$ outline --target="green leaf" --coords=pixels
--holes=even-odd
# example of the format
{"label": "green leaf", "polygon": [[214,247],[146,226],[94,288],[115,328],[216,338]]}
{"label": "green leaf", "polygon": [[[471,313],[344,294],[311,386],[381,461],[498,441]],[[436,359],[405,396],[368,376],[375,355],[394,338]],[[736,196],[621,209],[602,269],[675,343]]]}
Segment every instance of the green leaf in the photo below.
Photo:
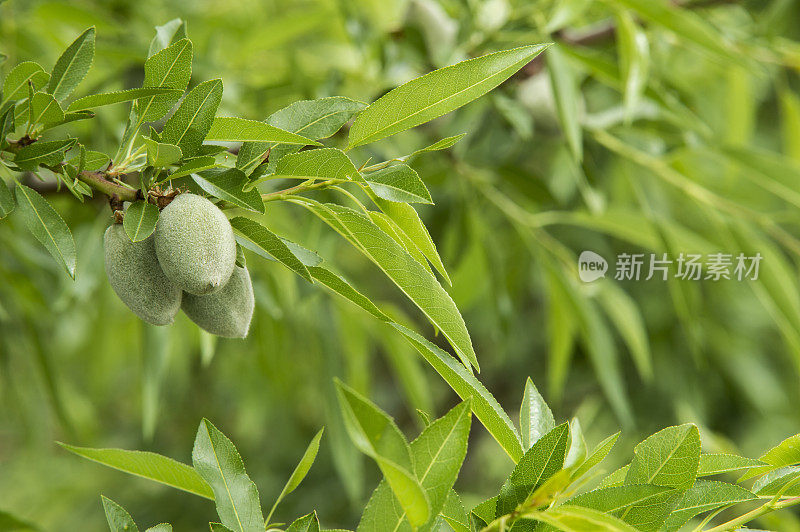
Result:
{"label": "green leaf", "polygon": [[471,532],[469,517],[459,496],[455,490],[451,489],[446,500],[436,524],[432,527],[434,531],[442,528],[437,526],[438,522],[441,518],[454,532]]}
{"label": "green leaf", "polygon": [[673,488],[643,484],[634,484],[599,488],[569,499],[567,504],[590,508],[619,516],[623,510],[635,505],[662,505],[666,495],[674,495],[675,491]]}
{"label": "green leaf", "polygon": [[320,527],[315,511],[294,521],[286,530],[286,532],[320,532]]}
{"label": "green leaf", "polygon": [[757,497],[748,490],[736,485],[722,482],[698,480],[692,487],[687,490],[678,504],[672,511],[664,525],[663,529],[667,531],[678,530],[692,518],[702,513],[731,505],[753,500]]}
{"label": "green leaf", "polygon": [[726,38],[701,16],[683,7],[679,7],[672,4],[667,0],[615,0],[616,4],[633,10],[643,18],[658,26],[665,27],[687,41],[691,41],[702,49],[726,61],[731,61],[737,64],[743,63],[741,57],[725,39]]}
{"label": "green leaf", "polygon": [[158,96],[170,96],[175,99],[179,98],[182,93],[182,89],[175,89],[168,87],[144,87],[117,91],[106,93],[89,95],[78,99],[72,102],[67,109],[69,111],[76,111],[96,108],[98,107],[120,103]]}
{"label": "green leaf", "polygon": [[800,464],[800,434],[797,434],[784,440],[779,444],[770,449],[761,456],[760,460],[770,465],[751,469],[749,472],[742,476],[741,481],[754,477],[776,468]]}
{"label": "green leaf", "polygon": [[470,513],[470,519],[474,524],[473,529],[481,530],[494,520],[497,513],[497,496],[494,496],[480,503],[473,508]]}
{"label": "green leaf", "polygon": [[186,22],[179,18],[175,18],[160,26],[155,27],[156,34],[151,41],[147,56],[150,57],[169,46],[182,39],[187,38],[187,27]]}
{"label": "green leaf", "polygon": [[431,514],[429,503],[426,493],[413,472],[414,467],[410,448],[403,435],[390,417],[371,402],[347,386],[337,379],[336,383],[339,400],[346,427],[352,441],[359,450],[376,461],[392,491],[399,501],[413,527],[418,527],[426,522]]}
{"label": "green leaf", "polygon": [[276,166],[276,175],[286,175],[308,177],[317,177],[327,179],[343,179],[360,180],[359,172],[347,155],[340,150],[333,148],[319,148],[285,155],[278,162]]}
{"label": "green leaf", "polygon": [[527,450],[501,488],[497,503],[497,517],[511,512],[546,481],[563,467],[569,443],[569,427],[567,423],[562,423],[543,436]]}
{"label": "green leaf", "polygon": [[101,498],[106,516],[111,532],[138,532],[138,527],[128,512],[121,506],[115,502],[101,495]]}
{"label": "green leaf", "polygon": [[641,30],[629,12],[621,9],[616,15],[617,45],[621,74],[625,81],[624,96],[624,103],[626,120],[630,121],[640,101],[647,83],[650,57],[648,40],[645,32]]}
{"label": "green leaf", "polygon": [[229,528],[226,527],[220,523],[211,522],[209,524],[211,532],[231,532]]}
{"label": "green leaf", "polygon": [[421,265],[396,242],[376,225],[366,216],[351,209],[333,204],[309,204],[309,208],[344,236],[385,272],[388,277],[423,311],[428,318],[443,334],[453,347],[461,360],[468,368],[471,363],[478,370],[478,362],[467,330],[463,320],[451,297],[444,290],[432,274]]}
{"label": "green leaf", "polygon": [[430,235],[414,207],[408,204],[389,201],[373,196],[372,200],[396,225],[421,252],[449,285],[452,283]]}
{"label": "green leaf", "polygon": [[383,313],[371,300],[359,292],[340,276],[323,267],[317,266],[310,266],[308,269],[313,278],[321,283],[333,291],[344,297],[368,312],[378,319],[384,321],[390,321],[390,318]]}
{"label": "green leaf", "polygon": [[212,500],[214,495],[209,485],[190,466],[153,452],[135,451],[120,449],[99,449],[74,446],[58,442],[60,446],[77,455],[118,470],[147,479]]}
{"label": "green leaf", "polygon": [[637,532],[636,529],[612,516],[592,509],[569,505],[562,505],[543,512],[533,512],[525,516],[542,521],[565,532],[593,532],[599,530],[607,532]]}
{"label": "green leaf", "polygon": [[44,125],[41,129],[42,132],[55,127],[69,123],[77,121],[90,119],[94,118],[95,114],[91,111],[80,111],[73,113],[65,113],[63,119],[53,122],[49,122]]}
{"label": "green leaf", "polygon": [[463,364],[459,364],[453,357],[415,332],[397,323],[391,323],[393,327],[403,334],[412,345],[462,399],[472,398],[472,409],[476,416],[511,458],[514,462],[518,462],[523,455],[519,434],[508,416],[492,395],[483,385]]}
{"label": "green leaf", "polygon": [[285,496],[291,493],[298,487],[309,471],[315,460],[319,450],[320,442],[324,429],[320,429],[309,444],[297,466],[295,468],[290,477],[277,498],[266,520],[267,526],[275,509]]}
{"label": "green leaf", "polygon": [[604,478],[599,487],[606,487],[623,485],[625,478],[627,474],[630,469],[630,464],[621,467],[611,473]]}
{"label": "green leaf", "polygon": [[[597,446],[583,463],[573,472],[572,477],[574,479],[578,479],[605,459],[608,455],[615,444],[621,433],[618,432],[613,435],[608,437],[599,444]],[[624,479],[624,475],[620,480]]]}
{"label": "green leaf", "polygon": [[434,71],[413,80],[391,91],[373,103],[358,115],[349,133],[349,148],[373,142],[429,121],[456,109],[483,95],[507,79],[545,49],[547,45],[533,45],[485,55]]}
{"label": "green leaf", "polygon": [[520,430],[523,449],[527,451],[534,444],[545,434],[551,431],[555,426],[555,421],[552,412],[529,376],[526,381],[519,417],[520,421]]}
{"label": "green leaf", "polygon": [[255,485],[246,473],[244,465],[233,443],[207,420],[203,419],[199,427],[192,454],[193,467],[209,485],[214,493],[217,510],[222,523],[234,532],[264,532],[264,520],[261,509],[258,491]]}
{"label": "green leaf", "polygon": [[65,269],[74,280],[77,257],[76,252],[76,246],[69,228],[61,217],[39,193],[24,185],[16,184],[15,193],[19,215],[24,221],[29,230],[35,237]]}
{"label": "green leaf", "polygon": [[66,118],[64,112],[59,104],[52,95],[38,91],[33,97],[31,105],[31,110],[33,118],[31,124],[49,124],[63,121]]}
{"label": "green leaf", "polygon": [[417,150],[406,156],[401,158],[403,161],[407,161],[417,156],[428,152],[449,149],[466,136],[466,132],[458,135],[448,137],[441,139],[426,147]]}
{"label": "green leaf", "polygon": [[[410,446],[415,474],[426,493],[430,504],[431,519],[427,522],[432,525],[447,500],[466,454],[470,425],[470,402],[468,400],[456,406],[444,416],[430,424]],[[411,530],[411,526],[406,518],[406,514],[393,495],[387,483],[382,481],[372,495],[366,507],[358,527],[358,532],[392,530]]]}
{"label": "green leaf", "polygon": [[147,238],[154,232],[159,215],[159,210],[157,206],[141,199],[131,204],[125,212],[123,223],[124,229],[131,241],[138,242]]}
{"label": "green leaf", "polygon": [[573,417],[569,423],[570,435],[570,443],[564,464],[564,468],[572,468],[580,465],[587,458],[587,448],[580,423],[578,417]]}
{"label": "green leaf", "polygon": [[[95,171],[103,169],[107,167],[110,160],[110,156],[98,151],[86,150],[84,158],[83,169],[87,171]],[[69,159],[67,163],[77,166],[79,165],[80,157],[79,155]]]}
{"label": "green leaf", "polygon": [[95,45],[95,28],[91,27],[85,31],[64,51],[55,64],[51,74],[47,88],[47,92],[53,95],[56,100],[60,102],[70,95],[85,77],[93,61]]}
{"label": "green leaf", "polygon": [[[701,443],[697,427],[691,423],[666,428],[652,435],[636,446],[634,450],[634,457],[625,477],[625,484],[649,484],[674,488],[679,491],[685,491],[693,485],[695,480],[699,461]],[[642,530],[656,530],[662,525],[669,514],[673,501],[665,500],[662,504],[632,505],[621,514],[620,518]]]}
{"label": "green leaf", "polygon": [[551,85],[562,130],[574,159],[579,162],[583,159],[583,150],[582,129],[579,115],[581,96],[575,74],[568,63],[566,58],[558,45],[548,48],[547,55],[547,66]]}
{"label": "green leaf", "polygon": [[148,165],[152,166],[161,167],[176,163],[182,159],[183,155],[181,150],[177,145],[164,143],[146,137],[142,137],[147,149],[147,157]]}
{"label": "green leaf", "polygon": [[415,170],[404,164],[398,164],[365,174],[364,177],[377,196],[389,201],[405,203],[433,203],[429,192]]}
{"label": "green leaf", "polygon": [[161,182],[174,179],[195,173],[214,168],[217,166],[216,159],[212,156],[200,156],[186,160],[184,164],[180,166],[172,173],[160,181]]}
{"label": "green leaf", "polygon": [[[191,77],[192,43],[187,39],[181,39],[147,59],[144,66],[144,87],[163,87],[185,91]],[[179,95],[165,95],[148,97],[136,101],[134,107],[134,113],[139,122],[145,122],[159,120],[171,109],[180,98]]]}
{"label": "green leaf", "polygon": [[31,61],[27,61],[19,64],[10,71],[3,84],[2,95],[0,99],[0,110],[5,102],[22,99],[27,97],[28,85],[30,81],[34,89],[42,88],[48,81],[51,76],[38,64]]}
{"label": "green leaf", "polygon": [[171,525],[167,523],[163,523],[156,525],[145,530],[145,532],[172,532],[173,529]]}
{"label": "green leaf", "polygon": [[683,490],[688,489],[693,483],[697,473],[700,453],[700,441],[699,432],[696,426],[692,424],[668,427],[652,435],[636,446],[634,450],[634,458],[625,479],[625,484],[651,484],[670,487]]}
{"label": "green leaf", "polygon": [[63,161],[65,152],[73,147],[77,140],[73,139],[46,141],[38,141],[28,145],[19,150],[14,159],[14,163],[24,170],[35,170],[39,164],[54,165],[61,163]]}
{"label": "green leaf", "polygon": [[192,156],[198,151],[209,130],[222,97],[223,89],[222,79],[214,79],[199,84],[188,93],[176,111],[165,123],[161,136],[161,141],[179,146],[185,156]]}
{"label": "green leaf", "polygon": [[0,179],[0,219],[2,219],[9,215],[16,208],[16,202],[11,191],[5,183]]}
{"label": "green leaf", "polygon": [[0,114],[0,151],[6,148],[8,143],[6,139],[7,135],[13,132],[16,128],[15,119],[15,111],[13,107],[9,107],[4,113]]}
{"label": "green leaf", "polygon": [[263,214],[265,210],[264,203],[258,189],[254,187],[244,191],[245,185],[249,182],[246,175],[240,170],[235,168],[216,168],[202,172],[191,174],[192,179],[206,192],[220,199],[242,208]]}
{"label": "green leaf", "polygon": [[721,453],[715,453],[711,454],[701,454],[699,460],[697,475],[698,477],[715,475],[724,473],[740,471],[766,465],[765,463],[759,460],[743,457],[737,455]]}
{"label": "green leaf", "polygon": [[800,488],[797,481],[800,479],[800,467],[796,466],[789,466],[780,468],[769,472],[757,480],[750,489],[761,497],[800,496]]}
{"label": "green leaf", "polygon": [[239,141],[266,142],[305,145],[320,145],[318,142],[284,130],[263,122],[233,117],[214,117],[206,138],[210,140],[235,142]]}
{"label": "green leaf", "polygon": [[[311,100],[304,100],[295,102],[284,108],[273,113],[266,121],[269,125],[315,140],[326,138],[334,134],[349,120],[364,108],[366,104],[347,98],[338,96]],[[259,164],[270,149],[277,147],[278,143],[244,143],[241,148],[237,157],[236,166],[248,174]]]}
{"label": "green leaf", "polygon": [[307,268],[295,255],[288,247],[284,241],[264,226],[253,220],[242,217],[237,217],[230,220],[232,227],[243,235],[257,246],[274,257],[280,262],[308,281],[313,282],[310,274]]}

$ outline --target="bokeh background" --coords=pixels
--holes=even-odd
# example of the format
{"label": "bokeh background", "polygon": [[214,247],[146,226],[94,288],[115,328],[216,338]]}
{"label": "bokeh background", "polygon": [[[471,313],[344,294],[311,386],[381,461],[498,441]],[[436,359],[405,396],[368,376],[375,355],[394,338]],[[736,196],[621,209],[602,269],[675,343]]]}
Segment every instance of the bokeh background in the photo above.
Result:
{"label": "bokeh background", "polygon": [[[737,449],[754,456],[800,428],[800,305],[797,264],[800,254],[800,25],[800,1],[686,1],[678,19],[626,8],[648,2],[565,0],[415,0],[65,1],[13,0],[0,4],[0,75],[22,60],[35,60],[47,69],[81,30],[95,24],[98,33],[95,65],[79,91],[138,87],[153,27],[179,16],[186,20],[195,51],[192,83],[221,76],[226,87],[220,112],[260,120],[294,100],[342,95],[368,102],[419,74],[472,56],[524,44],[555,41],[558,45],[489,95],[446,117],[353,153],[356,161],[392,159],[448,135],[468,134],[454,149],[420,156],[414,164],[437,203],[420,209],[453,279],[450,291],[465,316],[481,363],[481,379],[513,417],[518,408],[526,375],[533,378],[559,418],[578,415],[591,445],[622,426],[621,450],[667,424],[690,421],[700,424],[706,451]],[[57,447],[55,440],[87,446],[148,449],[189,462],[194,432],[204,415],[235,441],[268,507],[317,429],[326,426],[321,455],[305,483],[282,504],[276,515],[282,522],[316,509],[324,526],[353,528],[379,473],[348,441],[335,407],[331,377],[338,376],[390,411],[410,437],[421,429],[415,409],[442,415],[457,398],[398,336],[363,312],[275,264],[249,257],[258,303],[249,339],[213,341],[183,317],[167,330],[146,327],[113,295],[103,272],[101,235],[112,218],[102,201],[80,204],[66,193],[51,193],[50,199],[73,230],[79,249],[77,280],[69,280],[14,216],[0,224],[0,507],[50,530],[104,530],[100,492],[123,504],[142,525],[171,521],[178,530],[201,530],[215,513],[212,503],[85,462]],[[764,257],[758,281],[599,281],[586,285],[577,280],[577,255],[588,248],[613,261],[618,253],[760,253]],[[316,251],[366,293],[433,339],[433,331],[388,281],[340,238],[296,207],[270,204],[269,225]],[[513,464],[476,422],[466,463],[457,486],[468,506],[496,490]],[[113,154],[127,111],[119,105],[71,128],[90,147]],[[774,523],[781,530],[800,530],[791,514]]]}

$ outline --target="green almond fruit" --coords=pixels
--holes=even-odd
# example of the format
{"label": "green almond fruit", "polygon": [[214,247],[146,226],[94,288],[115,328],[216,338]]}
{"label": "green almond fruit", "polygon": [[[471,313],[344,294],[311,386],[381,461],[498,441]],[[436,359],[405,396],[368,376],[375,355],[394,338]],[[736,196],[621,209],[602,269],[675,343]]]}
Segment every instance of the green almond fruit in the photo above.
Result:
{"label": "green almond fruit", "polygon": [[196,295],[184,293],[181,307],[186,315],[199,326],[208,332],[220,336],[234,338],[243,338],[247,336],[253,314],[255,302],[251,279],[247,268],[237,266],[226,285],[222,289],[207,295]]}
{"label": "green almond fruit", "polygon": [[105,267],[109,283],[119,298],[138,316],[144,321],[154,325],[167,325],[172,323],[181,305],[182,293],[180,289],[169,281],[162,270],[157,257],[152,236],[142,241],[132,242],[121,224],[114,224],[107,229],[104,236]]}
{"label": "green almond fruit", "polygon": [[232,227],[223,212],[206,198],[193,194],[185,193],[177,196],[161,211],[154,234],[156,251],[159,262],[164,272],[171,281],[186,292],[197,295],[210,294],[224,287],[233,272],[236,258],[236,244]]}

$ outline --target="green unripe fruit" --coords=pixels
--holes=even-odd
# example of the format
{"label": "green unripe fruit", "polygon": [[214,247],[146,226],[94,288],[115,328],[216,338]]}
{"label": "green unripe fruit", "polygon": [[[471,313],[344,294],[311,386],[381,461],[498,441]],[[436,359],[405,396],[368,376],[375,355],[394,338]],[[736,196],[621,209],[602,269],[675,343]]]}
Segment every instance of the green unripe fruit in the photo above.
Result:
{"label": "green unripe fruit", "polygon": [[164,208],[159,217],[154,234],[156,251],[161,267],[168,278],[185,292],[198,295],[209,294],[224,287],[233,272],[236,258],[236,245],[231,225],[221,210],[208,200],[198,195],[186,193],[177,196]]}
{"label": "green unripe fruit", "polygon": [[110,285],[121,300],[137,315],[143,320],[154,325],[166,325],[172,323],[181,305],[182,294],[180,289],[169,281],[159,265],[152,236],[140,242],[131,242],[122,225],[114,224],[107,229],[104,236],[105,268]]}
{"label": "green unripe fruit", "polygon": [[207,295],[196,295],[184,293],[181,307],[187,316],[200,327],[215,335],[233,338],[243,338],[247,336],[254,309],[254,297],[252,285],[248,270],[237,266],[226,285],[222,289]]}

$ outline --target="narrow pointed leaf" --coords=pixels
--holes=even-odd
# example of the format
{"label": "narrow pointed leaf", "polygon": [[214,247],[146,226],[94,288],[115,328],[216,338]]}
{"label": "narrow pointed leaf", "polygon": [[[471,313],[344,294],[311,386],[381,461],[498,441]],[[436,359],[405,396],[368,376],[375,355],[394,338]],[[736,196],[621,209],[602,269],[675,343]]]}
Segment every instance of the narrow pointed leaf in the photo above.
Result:
{"label": "narrow pointed leaf", "polygon": [[156,525],[145,530],[145,532],[172,532],[173,529],[171,525],[167,523],[163,523]]}
{"label": "narrow pointed leaf", "polygon": [[386,481],[405,512],[409,521],[414,528],[426,523],[430,515],[430,507],[426,493],[413,471],[414,464],[409,445],[393,420],[369,400],[337,380],[337,392],[346,427],[352,441],[360,451],[375,460],[384,475]]}
{"label": "narrow pointed leaf", "polygon": [[643,484],[628,485],[599,488],[569,499],[568,504],[590,508],[619,516],[622,510],[634,505],[660,504],[664,499],[665,494],[672,494],[676,491],[673,488]]}
{"label": "narrow pointed leaf", "polygon": [[463,320],[451,297],[444,290],[432,274],[421,265],[394,240],[364,215],[348,208],[334,204],[312,204],[309,208],[356,246],[387,274],[389,278],[421,309],[432,323],[438,328],[453,347],[465,366],[479,368],[470,337]]}
{"label": "narrow pointed leaf", "polygon": [[182,159],[183,155],[181,150],[177,145],[164,143],[145,137],[143,137],[147,150],[147,157],[148,165],[152,166],[161,167],[176,163]]}
{"label": "narrow pointed leaf", "polygon": [[552,476],[563,468],[569,441],[569,424],[563,423],[540,438],[525,454],[516,465],[513,471],[501,488],[497,503],[497,516],[509,513],[522,503]]}
{"label": "narrow pointed leaf", "polygon": [[223,524],[235,532],[263,532],[264,522],[257,488],[247,474],[238,452],[232,442],[221,432],[204,418],[199,427],[192,454],[193,467],[210,486],[214,494],[218,514]]}
{"label": "narrow pointed leaf", "polygon": [[64,139],[66,140],[38,141],[22,148],[15,156],[14,163],[21,168],[25,170],[35,170],[39,164],[54,165],[61,163],[63,161],[65,152],[74,146],[76,139]]}
{"label": "narrow pointed leaf", "polygon": [[165,124],[161,136],[161,141],[179,146],[185,156],[192,156],[196,154],[211,127],[214,117],[222,97],[223,89],[222,79],[214,79],[199,84],[188,93],[178,108]]}
{"label": "narrow pointed leaf", "polygon": [[313,512],[297,519],[286,529],[286,532],[320,532],[320,527],[319,522],[315,512]]}
{"label": "narrow pointed leaf", "polygon": [[731,454],[719,453],[701,454],[700,456],[697,474],[698,477],[715,475],[724,473],[741,471],[767,465],[759,460],[743,457]]}
{"label": "narrow pointed leaf", "polygon": [[601,529],[605,532],[637,532],[637,529],[610,515],[594,510],[578,506],[562,505],[543,512],[534,512],[529,514],[531,518],[541,521],[565,532],[587,532]]}
{"label": "narrow pointed leaf", "polygon": [[31,61],[27,61],[19,64],[10,71],[6,77],[3,84],[2,97],[0,101],[5,102],[22,99],[27,97],[28,85],[29,81],[33,86],[35,90],[41,88],[48,82],[50,75],[38,64]]}
{"label": "narrow pointed leaf", "polygon": [[572,478],[577,479],[584,475],[606,458],[615,444],[621,433],[618,432],[604,440],[599,444],[597,446],[588,457],[573,473]]}
{"label": "narrow pointed leaf", "polygon": [[235,168],[220,168],[206,171],[202,173],[195,173],[191,174],[192,179],[206,192],[220,199],[242,208],[263,214],[265,210],[264,203],[258,189],[254,187],[244,190],[245,185],[249,182],[246,175],[240,170]]}
{"label": "narrow pointed leaf", "polygon": [[[144,66],[145,77],[143,87],[159,87],[176,89],[182,92],[186,89],[191,76],[192,44],[188,39],[181,39],[147,59]],[[134,108],[135,114],[140,122],[154,121],[163,117],[174,105],[180,99],[180,94],[169,94],[144,98],[136,101]]]}
{"label": "narrow pointed leaf", "polygon": [[[428,523],[432,525],[445,503],[457,476],[466,453],[470,424],[470,408],[468,400],[457,406],[446,415],[430,424],[410,446],[416,475],[426,492],[430,505],[431,517]],[[370,498],[358,527],[358,532],[390,530],[399,531],[412,529],[404,511],[386,482],[382,481]]]}
{"label": "narrow pointed leaf", "polygon": [[320,148],[286,155],[279,160],[276,167],[276,174],[309,177],[317,177],[327,179],[345,179],[358,180],[360,176],[355,166],[346,154],[340,150],[333,148]]}
{"label": "narrow pointed leaf", "polygon": [[159,211],[157,206],[143,200],[139,200],[131,204],[125,212],[123,222],[123,226],[129,238],[134,242],[138,242],[144,240],[152,234],[158,221]]}
{"label": "narrow pointed leaf", "polygon": [[683,496],[677,506],[672,511],[664,525],[664,530],[669,531],[677,530],[694,517],[704,512],[710,511],[727,506],[752,500],[757,497],[745,488],[732,484],[722,482],[698,480]]}
{"label": "narrow pointed leaf", "polygon": [[65,117],[64,112],[59,104],[51,94],[40,92],[35,94],[32,100],[31,109],[33,119],[32,124],[49,124],[63,121]]}
{"label": "narrow pointed leaf", "polygon": [[209,499],[213,500],[214,495],[208,484],[190,466],[161,455],[150,452],[106,448],[102,449],[80,447],[59,443],[64,448],[77,455],[118,470],[153,481]]}
{"label": "narrow pointed leaf", "polygon": [[214,168],[218,166],[214,157],[212,156],[198,156],[186,161],[183,165],[180,166],[166,178],[162,179],[160,182],[174,179]]}
{"label": "narrow pointed leaf", "polygon": [[102,501],[105,513],[111,532],[138,532],[138,527],[128,512],[120,505],[108,498],[101,496]]}
{"label": "narrow pointed leaf", "polygon": [[[331,136],[360,111],[365,108],[366,104],[348,98],[336,96],[312,100],[304,100],[292,103],[288,106],[273,113],[265,122],[270,125],[302,136],[310,139],[317,140]],[[236,166],[249,174],[252,169],[259,164],[270,149],[277,147],[279,143],[256,143],[251,142],[243,144],[237,157]]]}
{"label": "narrow pointed leaf", "polygon": [[508,416],[492,395],[477,378],[453,357],[418,334],[399,324],[393,323],[391,325],[405,336],[421,355],[444,379],[457,394],[463,399],[472,398],[472,409],[476,416],[514,462],[518,462],[523,455],[519,434]]}
{"label": "narrow pointed leaf", "polygon": [[297,488],[308,473],[315,460],[319,450],[320,442],[324,429],[320,429],[309,444],[297,466],[296,466],[289,479],[276,500],[273,508],[278,505],[281,500]]}
{"label": "narrow pointed leaf", "polygon": [[429,73],[413,80],[391,91],[373,103],[359,114],[350,130],[348,143],[350,148],[373,142],[429,121],[456,109],[483,95],[507,79],[545,49],[547,45],[532,45],[490,54],[458,63]]}
{"label": "narrow pointed leaf", "polygon": [[95,40],[95,28],[91,27],[79,36],[62,54],[57,61],[52,71],[47,88],[47,92],[53,95],[58,102],[62,101],[71,94],[87,74],[94,58]]}
{"label": "narrow pointed leaf", "polygon": [[552,412],[529,376],[526,381],[519,417],[523,449],[527,450],[545,434],[551,431],[555,426],[555,421]]}
{"label": "narrow pointed leaf", "polygon": [[371,198],[381,210],[394,221],[397,226],[416,246],[443,278],[448,285],[452,283],[433,241],[428,231],[414,207],[408,204],[389,201],[376,197]]}
{"label": "narrow pointed leaf", "polygon": [[288,247],[286,243],[275,234],[259,223],[247,218],[237,217],[230,220],[232,227],[256,245],[274,257],[280,262],[308,281],[313,282],[307,267],[302,263]]}
{"label": "narrow pointed leaf", "polygon": [[433,202],[429,192],[417,173],[409,166],[402,164],[397,164],[363,175],[365,179],[377,196],[389,201],[405,203],[425,203],[432,204]]}
{"label": "narrow pointed leaf", "polygon": [[575,74],[568,63],[564,54],[557,45],[547,49],[547,65],[559,119],[563,133],[574,159],[578,162],[582,160],[583,154],[582,128],[579,115],[579,107],[581,95],[575,78]]}
{"label": "narrow pointed leaf", "polygon": [[19,214],[30,231],[35,237],[65,269],[74,280],[77,259],[75,243],[71,232],[62,218],[53,208],[39,193],[24,185],[16,184],[15,195]]}
{"label": "narrow pointed leaf", "polygon": [[800,464],[800,434],[797,434],[784,440],[779,444],[770,449],[760,457],[761,461],[769,465],[762,467],[752,469],[742,476],[741,481],[760,475],[776,468]]}
{"label": "narrow pointed leaf", "polygon": [[652,435],[636,446],[634,450],[634,458],[625,479],[625,484],[651,484],[685,490],[692,485],[696,476],[700,454],[700,441],[699,432],[696,426],[692,424],[686,424],[666,428]]}
{"label": "narrow pointed leaf", "polygon": [[182,90],[168,87],[144,87],[85,96],[74,101],[68,107],[67,111],[76,111],[96,108],[98,107],[120,103],[158,96],[170,96],[174,98],[178,97],[182,94]]}
{"label": "narrow pointed leaf", "polygon": [[4,182],[0,182],[0,219],[2,219],[9,215],[16,208],[16,202],[12,193],[12,192]]}
{"label": "narrow pointed leaf", "polygon": [[263,122],[233,117],[215,117],[206,137],[209,140],[237,142],[238,141],[267,142],[304,145],[320,145],[315,141],[307,138],[281,129]]}

